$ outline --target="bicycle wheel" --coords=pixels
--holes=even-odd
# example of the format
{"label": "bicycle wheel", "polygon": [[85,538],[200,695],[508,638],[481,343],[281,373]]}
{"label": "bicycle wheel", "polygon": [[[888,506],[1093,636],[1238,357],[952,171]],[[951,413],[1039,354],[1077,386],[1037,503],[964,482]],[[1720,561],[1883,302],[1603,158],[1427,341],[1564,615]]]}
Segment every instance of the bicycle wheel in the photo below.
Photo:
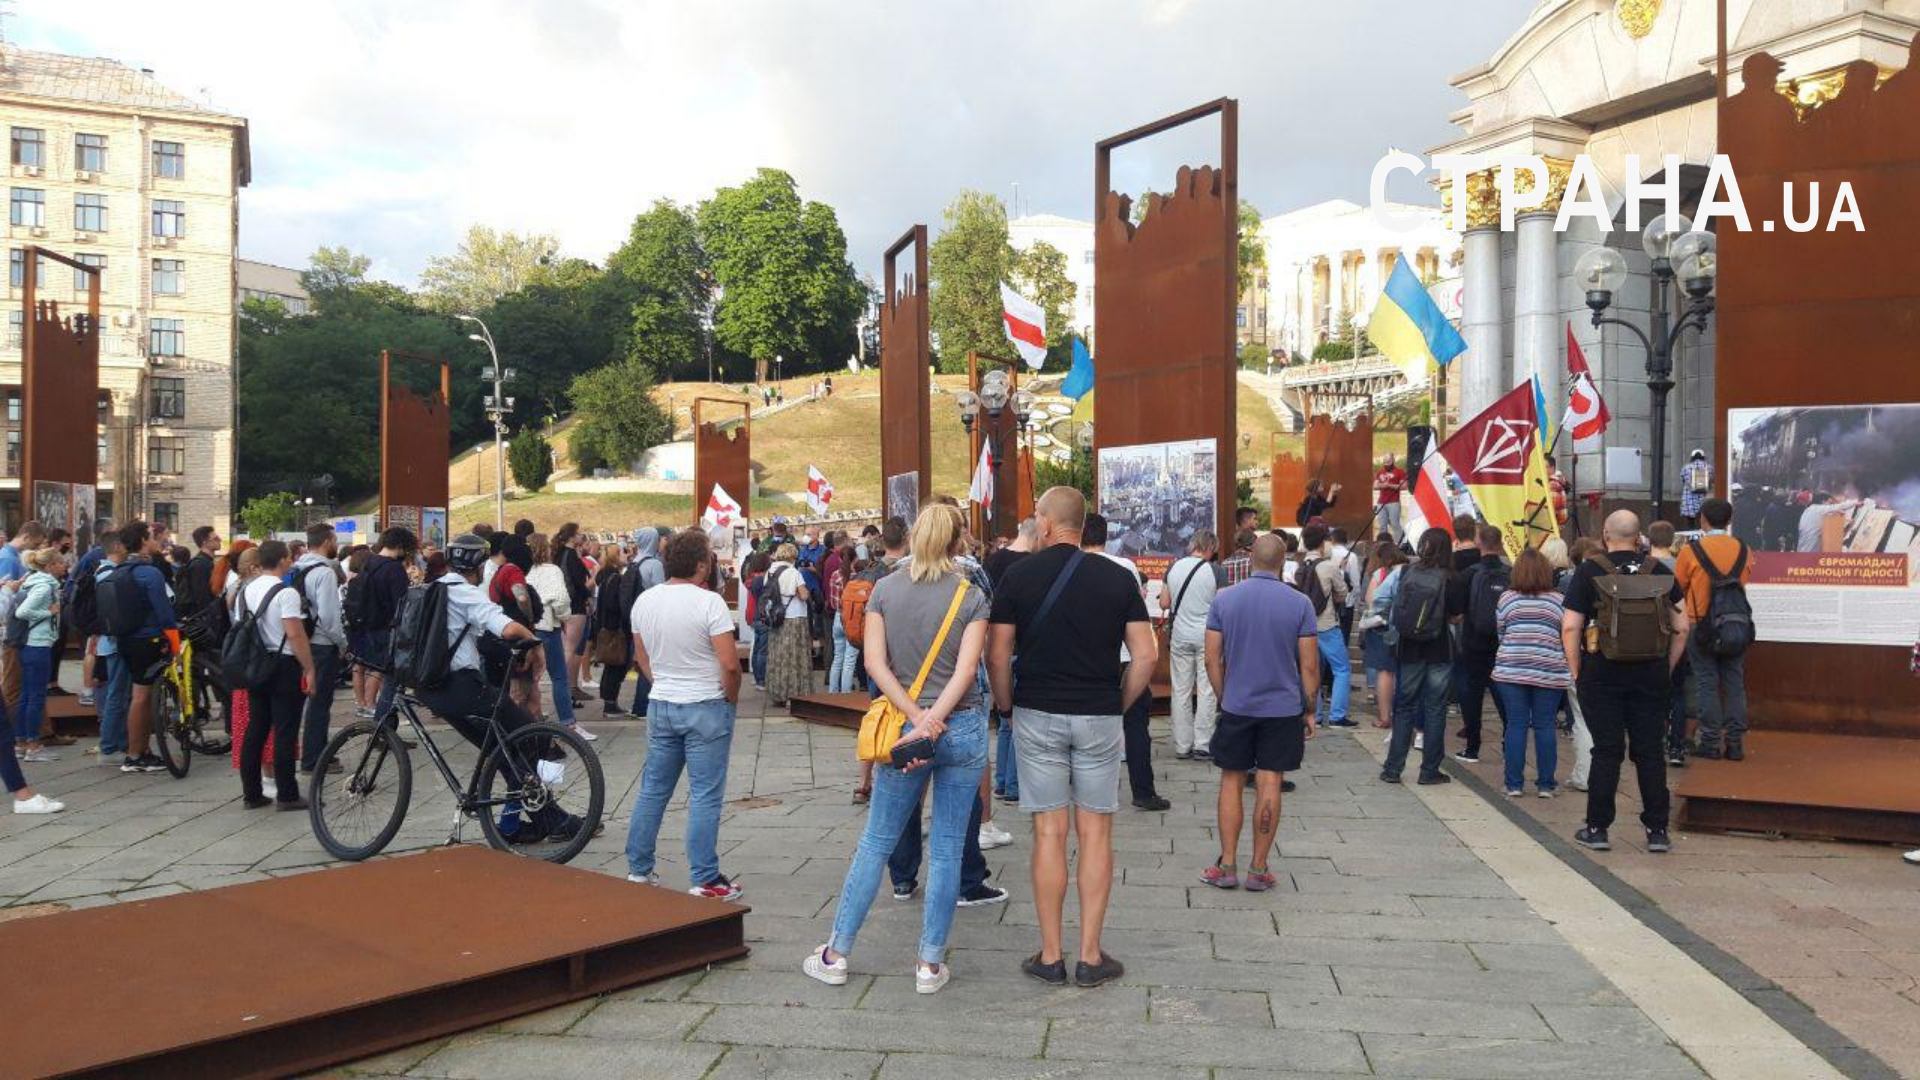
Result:
{"label": "bicycle wheel", "polygon": [[[395,837],[408,808],[413,777],[406,748],[391,724],[377,725],[374,721],[360,720],[339,731],[322,751],[309,784],[309,817],[316,838],[331,856],[348,861],[361,861],[381,851]],[[336,760],[342,764],[338,773],[328,771]]]}
{"label": "bicycle wheel", "polygon": [[[596,752],[578,733],[553,723],[539,723],[515,730],[485,759],[479,778],[476,810],[489,843],[496,849],[563,864],[579,854],[600,827],[605,798],[604,777]],[[502,818],[518,826],[511,837],[502,831]]]}
{"label": "bicycle wheel", "polygon": [[164,678],[154,686],[153,700],[153,730],[159,753],[169,773],[176,778],[186,778],[191,764],[192,752],[187,740],[186,727],[182,714],[182,705],[177,686],[168,678]]}
{"label": "bicycle wheel", "polygon": [[194,751],[209,756],[222,757],[231,754],[232,740],[225,711],[224,699],[218,688],[210,684],[203,672],[196,672],[193,687],[194,711],[186,731],[188,742]]}

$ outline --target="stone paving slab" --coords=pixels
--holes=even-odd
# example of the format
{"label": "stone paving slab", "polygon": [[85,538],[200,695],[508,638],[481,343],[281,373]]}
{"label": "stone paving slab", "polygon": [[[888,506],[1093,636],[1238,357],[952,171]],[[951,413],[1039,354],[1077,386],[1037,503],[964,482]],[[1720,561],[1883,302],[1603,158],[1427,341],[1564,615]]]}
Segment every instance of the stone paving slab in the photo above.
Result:
{"label": "stone paving slab", "polygon": [[[385,1055],[339,1071],[356,1076],[934,1077],[1126,1080],[1131,1077],[1499,1076],[1564,1072],[1596,1076],[1697,1077],[1702,1073],[1408,789],[1383,789],[1367,751],[1344,734],[1317,738],[1285,808],[1271,893],[1211,890],[1197,876],[1214,855],[1215,771],[1201,763],[1171,761],[1160,727],[1156,768],[1171,811],[1117,816],[1117,884],[1104,944],[1129,967],[1121,981],[1096,991],[1048,987],[1020,976],[1017,962],[1036,948],[1025,819],[1004,805],[995,811],[1017,842],[987,855],[996,880],[1013,892],[1010,904],[957,911],[949,943],[956,981],[935,998],[914,994],[911,976],[921,905],[876,898],[843,987],[824,987],[798,972],[800,959],[824,939],[866,812],[847,798],[857,776],[849,733],[762,715],[758,697],[749,697],[734,740],[721,842],[723,868],[747,888],[750,957]],[[17,905],[55,896],[74,906],[314,870],[327,863],[301,817],[238,810],[239,783],[223,762],[200,761],[188,780],[123,775],[78,757],[35,770],[34,782],[74,806],[58,819],[0,819],[0,896]],[[575,865],[622,875],[625,828],[646,745],[639,723],[593,723],[608,783],[608,832]],[[422,770],[399,848],[416,849],[444,841],[451,806],[435,775]],[[658,871],[670,885],[686,880],[684,785],[663,828]],[[1069,897],[1068,941],[1077,941],[1077,902]],[[1797,874],[1778,886],[1813,889]]]}

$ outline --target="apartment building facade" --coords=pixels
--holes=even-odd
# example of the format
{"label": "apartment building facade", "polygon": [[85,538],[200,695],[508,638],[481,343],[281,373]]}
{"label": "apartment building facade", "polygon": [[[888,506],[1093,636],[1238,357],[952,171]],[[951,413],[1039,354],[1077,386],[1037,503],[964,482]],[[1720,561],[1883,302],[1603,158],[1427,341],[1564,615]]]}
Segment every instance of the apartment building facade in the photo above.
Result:
{"label": "apartment building facade", "polygon": [[[96,268],[101,278],[100,408],[96,433],[100,467],[97,513],[119,521],[139,516],[187,528],[203,524],[230,529],[235,471],[238,189],[250,181],[248,123],[162,86],[151,73],[108,60],[39,52],[0,43],[0,125],[8,134],[8,326],[0,344],[0,395],[4,395],[6,457],[0,467],[0,518],[10,530],[22,520],[19,480],[21,355],[26,248],[37,245]],[[51,261],[40,268],[38,296],[74,313],[86,302],[86,276]]]}

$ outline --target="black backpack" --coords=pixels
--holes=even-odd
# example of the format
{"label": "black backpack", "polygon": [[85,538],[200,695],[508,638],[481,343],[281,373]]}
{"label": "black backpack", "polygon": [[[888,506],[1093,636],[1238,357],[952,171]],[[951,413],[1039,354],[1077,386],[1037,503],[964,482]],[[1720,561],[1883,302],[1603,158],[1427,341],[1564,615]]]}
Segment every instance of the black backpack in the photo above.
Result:
{"label": "black backpack", "polygon": [[276,582],[255,609],[241,608],[222,645],[220,655],[220,670],[228,686],[234,689],[255,690],[265,688],[273,678],[279,657],[285,649],[268,650],[261,632],[261,622],[280,592],[289,586]]}
{"label": "black backpack", "polygon": [[104,580],[96,583],[94,599],[97,611],[99,632],[115,637],[125,637],[137,634],[147,623],[152,609],[144,591],[135,578],[135,569],[138,564],[124,563],[113,568]]}
{"label": "black backpack", "polygon": [[1395,631],[1400,641],[1423,643],[1438,640],[1446,632],[1445,601],[1447,576],[1444,570],[1428,567],[1411,567],[1402,573],[1389,616],[1389,623]]}
{"label": "black backpack", "polygon": [[401,600],[395,622],[392,646],[392,675],[401,685],[416,690],[431,690],[443,684],[451,673],[452,657],[471,627],[463,628],[458,640],[449,641],[448,586],[437,581],[412,586]]}
{"label": "black backpack", "polygon": [[[782,627],[786,620],[786,599],[782,596],[779,583],[781,575],[770,570],[764,577],[756,596],[756,625],[768,631],[775,631]],[[788,568],[787,573],[796,572]]]}
{"label": "black backpack", "polygon": [[1722,574],[1709,558],[1698,539],[1689,542],[1696,561],[1708,573],[1711,583],[1706,616],[1698,631],[1702,645],[1715,657],[1729,659],[1740,657],[1756,639],[1750,602],[1740,578],[1746,564],[1748,551],[1743,543],[1730,573]]}
{"label": "black backpack", "polygon": [[357,632],[372,629],[372,618],[370,600],[369,575],[364,571],[348,581],[343,604],[343,622],[346,629]]}
{"label": "black backpack", "polygon": [[1318,567],[1328,561],[1321,557],[1309,557],[1300,563],[1296,572],[1296,580],[1302,582],[1300,590],[1309,602],[1316,617],[1323,613],[1328,606],[1330,598],[1317,572]]}
{"label": "black backpack", "polygon": [[1468,583],[1468,602],[1465,620],[1465,632],[1489,651],[1498,643],[1497,608],[1500,596],[1511,587],[1511,569],[1503,562],[1496,566],[1483,562],[1470,571]]}
{"label": "black backpack", "polygon": [[99,616],[97,598],[96,571],[77,575],[71,599],[68,603],[68,614],[72,625],[82,637],[102,633],[98,625]]}

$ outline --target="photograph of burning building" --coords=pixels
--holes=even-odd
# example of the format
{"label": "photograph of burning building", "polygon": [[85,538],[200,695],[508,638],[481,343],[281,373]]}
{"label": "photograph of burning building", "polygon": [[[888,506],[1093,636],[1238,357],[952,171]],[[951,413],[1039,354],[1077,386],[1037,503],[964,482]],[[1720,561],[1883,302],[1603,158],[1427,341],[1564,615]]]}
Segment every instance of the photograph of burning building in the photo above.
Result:
{"label": "photograph of burning building", "polygon": [[1733,532],[1760,552],[1844,552],[1911,553],[1920,547],[1920,405],[1904,404],[1730,410],[1728,418],[1728,491],[1735,510]]}

